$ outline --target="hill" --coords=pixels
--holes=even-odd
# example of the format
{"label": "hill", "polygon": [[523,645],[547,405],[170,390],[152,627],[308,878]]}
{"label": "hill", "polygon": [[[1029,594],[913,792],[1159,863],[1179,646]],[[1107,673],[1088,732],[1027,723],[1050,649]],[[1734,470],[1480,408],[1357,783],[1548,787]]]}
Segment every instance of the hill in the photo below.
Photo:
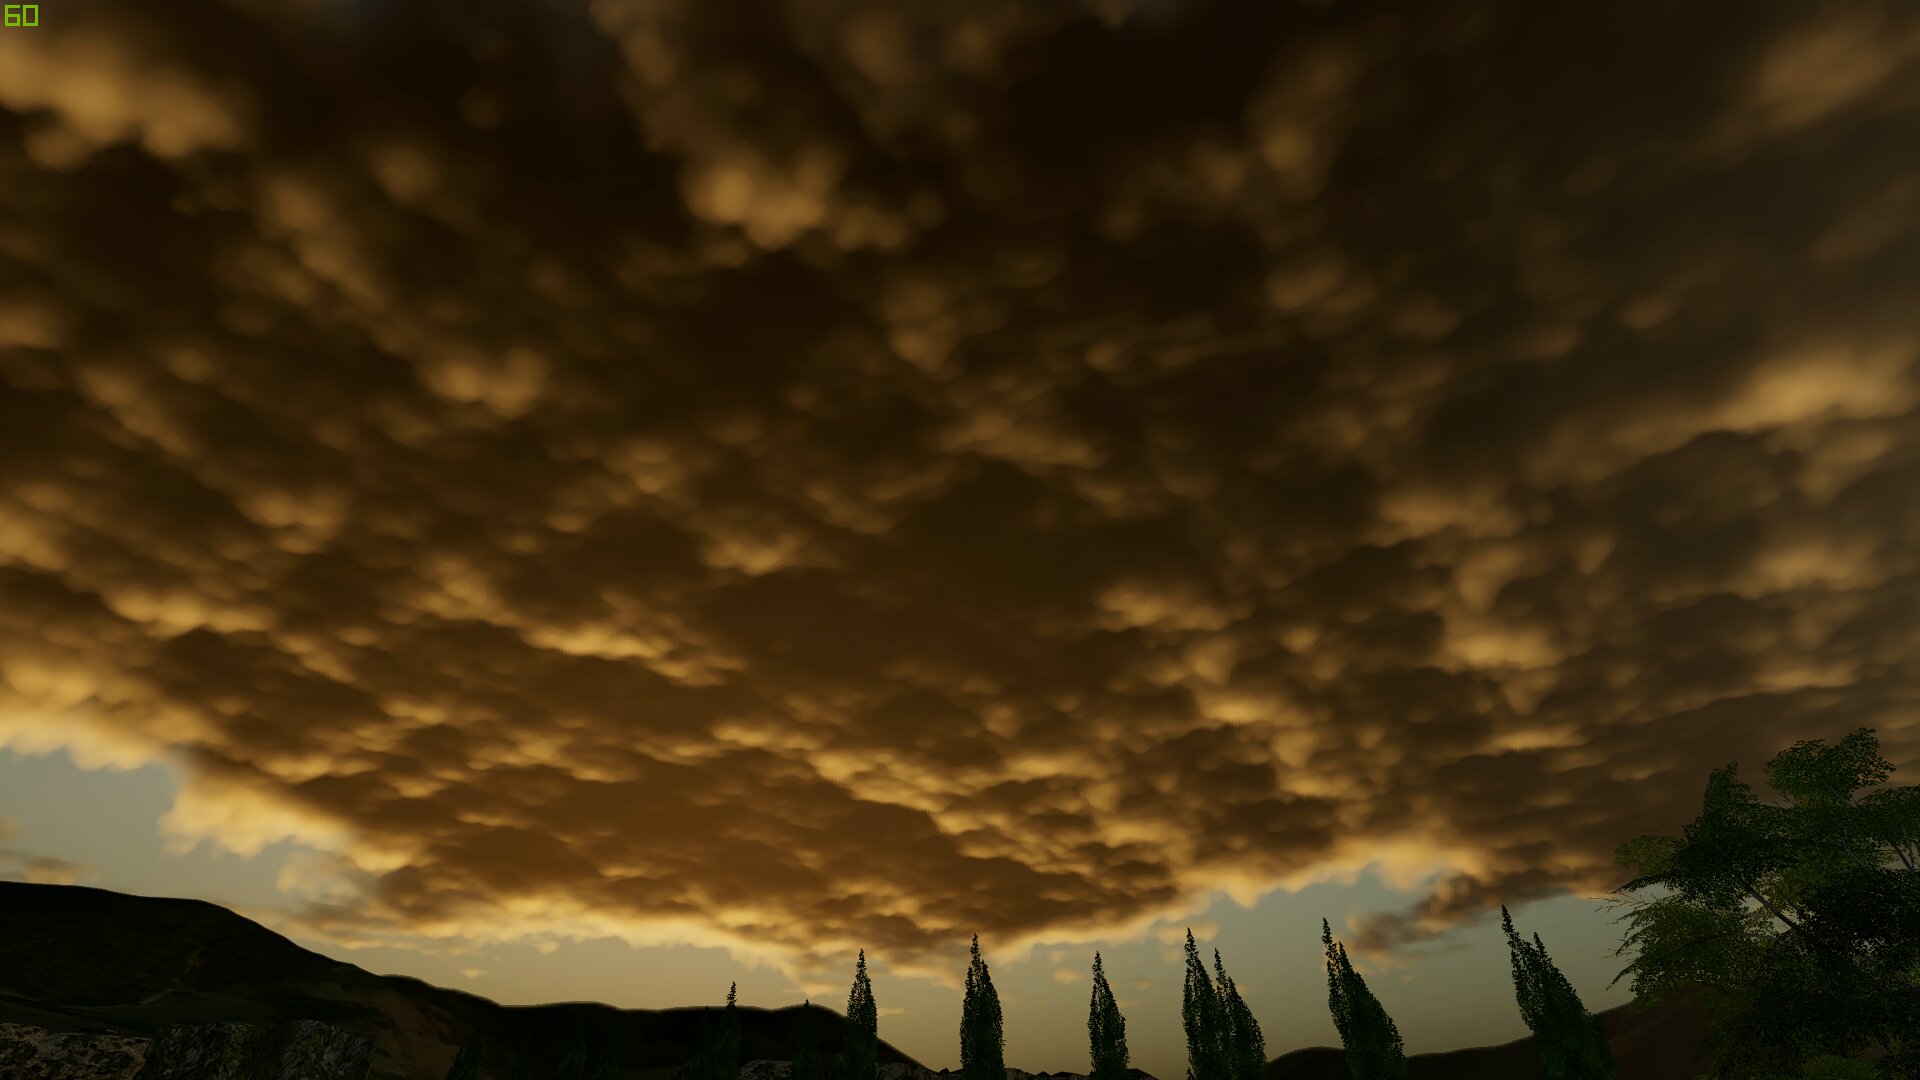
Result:
{"label": "hill", "polygon": [[[1709,1027],[1705,1008],[1697,989],[1645,1012],[1634,1002],[1597,1013],[1616,1059],[1619,1080],[1691,1080],[1711,1067],[1712,1059],[1706,1049]],[[1504,1044],[1409,1056],[1407,1080],[1543,1080],[1540,1059],[1534,1039],[1530,1036]],[[1295,1050],[1268,1063],[1267,1080],[1347,1080],[1342,1051],[1334,1046]]]}
{"label": "hill", "polygon": [[[142,897],[85,887],[0,882],[0,1020],[64,1031],[90,1030],[149,1036],[169,1022],[323,1020],[376,1038],[375,1080],[417,1080],[442,1077],[459,1045],[483,1031],[488,1071],[503,1076],[518,1054],[552,1055],[580,1022],[591,1032],[611,1036],[626,1080],[669,1080],[674,1068],[691,1058],[700,1007],[626,1011],[595,1002],[516,1007],[405,977],[382,976],[315,954],[225,908],[201,901]],[[1683,999],[1644,1014],[1631,1004],[1601,1013],[1624,1080],[1692,1080],[1707,1064],[1696,1060],[1707,1034],[1700,1003]],[[1502,1045],[1412,1056],[1408,1080],[1538,1080],[1541,1071],[1531,1037]],[[798,1039],[800,1006],[778,1009],[740,1008],[744,1060],[786,1060]],[[1293,1051],[1269,1063],[1268,1080],[1346,1080],[1341,1051],[1324,1047]],[[840,1013],[818,1006],[816,1029],[823,1058],[840,1050]],[[925,1067],[882,1041],[877,1061]],[[1154,1080],[1136,1069],[1131,1080]]]}

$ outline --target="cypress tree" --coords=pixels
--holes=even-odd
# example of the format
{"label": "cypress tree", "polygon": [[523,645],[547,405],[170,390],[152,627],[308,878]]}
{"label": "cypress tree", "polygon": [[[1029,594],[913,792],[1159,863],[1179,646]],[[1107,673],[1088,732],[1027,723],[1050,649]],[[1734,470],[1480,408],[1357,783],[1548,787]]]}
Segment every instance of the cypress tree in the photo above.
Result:
{"label": "cypress tree", "polygon": [[791,1080],[821,1080],[820,1060],[809,998],[803,1005],[798,1045],[792,1059]]}
{"label": "cypress tree", "polygon": [[481,1061],[478,1041],[470,1041],[461,1046],[453,1062],[445,1076],[445,1080],[479,1080]]}
{"label": "cypress tree", "polygon": [[1264,1080],[1266,1068],[1266,1054],[1263,1036],[1256,1019],[1237,991],[1237,987],[1224,970],[1217,948],[1214,959],[1227,1035],[1223,1043],[1228,1080]]}
{"label": "cypress tree", "polygon": [[587,1049],[585,1033],[577,1017],[573,1024],[571,1035],[556,1068],[556,1080],[586,1080],[587,1058]]}
{"label": "cypress tree", "polygon": [[1351,1080],[1406,1080],[1407,1068],[1402,1040],[1395,1025],[1348,960],[1343,946],[1333,942],[1327,922],[1323,918],[1323,943],[1326,949],[1329,989],[1329,1005],[1344,1045],[1347,1071]]}
{"label": "cypress tree", "polygon": [[1574,989],[1548,957],[1537,933],[1531,945],[1519,937],[1503,904],[1502,925],[1508,940],[1517,1004],[1541,1051],[1545,1080],[1615,1080],[1615,1064],[1599,1020],[1588,1013]]}
{"label": "cypress tree", "polygon": [[1228,1080],[1224,1042],[1226,1023],[1219,995],[1199,958],[1195,941],[1189,928],[1185,945],[1186,969],[1182,1016],[1189,1052],[1188,1080]]}
{"label": "cypress tree", "polygon": [[1126,1080],[1130,1057],[1126,1041],[1125,1024],[1105,976],[1100,955],[1096,952],[1093,968],[1093,986],[1088,1026],[1090,1039],[1091,1061],[1089,1080]]}
{"label": "cypress tree", "polygon": [[717,1071],[716,1065],[718,1057],[717,1036],[711,1021],[709,1008],[703,1007],[699,1014],[693,1053],[691,1058],[681,1071],[683,1080],[715,1080]]}
{"label": "cypress tree", "polygon": [[871,984],[867,973],[863,950],[861,950],[849,999],[844,1031],[841,1074],[838,1080],[876,1080],[877,1026],[877,1008],[873,998]]}
{"label": "cypress tree", "polygon": [[715,1068],[717,1080],[739,1080],[743,1039],[736,999],[737,983],[731,984],[722,1016],[721,1028],[717,1045]]}
{"label": "cypress tree", "polygon": [[1002,1010],[975,933],[971,948],[971,959],[967,975],[961,1026],[961,1073],[964,1080],[1006,1080]]}

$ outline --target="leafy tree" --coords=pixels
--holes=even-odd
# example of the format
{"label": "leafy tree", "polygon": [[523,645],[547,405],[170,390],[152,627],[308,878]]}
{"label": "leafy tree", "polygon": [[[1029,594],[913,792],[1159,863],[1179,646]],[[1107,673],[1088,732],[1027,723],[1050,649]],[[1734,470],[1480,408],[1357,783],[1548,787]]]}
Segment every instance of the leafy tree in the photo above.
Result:
{"label": "leafy tree", "polygon": [[1267,1062],[1263,1035],[1255,1018],[1237,991],[1237,987],[1224,970],[1217,948],[1214,955],[1218,991],[1221,996],[1226,1035],[1223,1042],[1228,1080],[1264,1080]]}
{"label": "leafy tree", "polygon": [[572,1032],[555,1071],[556,1080],[587,1080],[586,1076],[588,1051],[584,1029],[576,1017],[572,1027]]}
{"label": "leafy tree", "polygon": [[791,1080],[821,1080],[821,1065],[810,1002],[808,998],[803,1006],[799,1039],[797,1048],[792,1059]]}
{"label": "leafy tree", "polygon": [[855,976],[850,993],[843,1039],[841,1080],[875,1080],[877,1072],[877,1011],[862,949],[859,955]]}
{"label": "leafy tree", "polygon": [[1348,960],[1343,945],[1333,942],[1327,922],[1323,918],[1323,943],[1326,953],[1330,1008],[1343,1042],[1347,1071],[1351,1080],[1406,1080],[1407,1067],[1402,1040],[1395,1025]]}
{"label": "leafy tree", "polygon": [[1089,1080],[1127,1080],[1130,1056],[1126,1042],[1125,1023],[1105,977],[1100,954],[1096,952],[1093,967],[1093,985],[1088,1026],[1090,1039],[1091,1061]]}
{"label": "leafy tree", "polygon": [[1006,1080],[1002,1010],[975,933],[972,940],[970,964],[966,978],[960,1034],[961,1074],[964,1080]]}
{"label": "leafy tree", "polygon": [[1185,945],[1186,965],[1182,1017],[1189,1053],[1188,1080],[1229,1080],[1226,1051],[1227,1021],[1220,999],[1199,957],[1193,936],[1189,928]]}
{"label": "leafy tree", "polygon": [[1546,1080],[1615,1080],[1616,1066],[1600,1022],[1587,1011],[1574,989],[1549,958],[1537,934],[1531,944],[1518,936],[1505,905],[1501,906],[1502,925],[1508,941],[1517,1003],[1540,1051]]}
{"label": "leafy tree", "polygon": [[470,1041],[461,1046],[453,1062],[445,1076],[445,1080],[479,1080],[481,1063],[480,1044],[476,1041]]}
{"label": "leafy tree", "polygon": [[[1785,805],[1762,804],[1732,764],[1709,775],[1700,815],[1677,836],[1645,835],[1618,846],[1616,862],[1639,871],[1621,890],[1630,928],[1615,955],[1637,954],[1619,976],[1631,975],[1636,998],[1649,1007],[1690,982],[1703,984],[1717,1021],[1715,1075],[1722,1078],[1793,1076],[1822,1054],[1849,1059],[1877,1045],[1888,1052],[1875,1066],[1880,1077],[1920,1077],[1920,918],[1920,787],[1886,788],[1855,798],[1862,789],[1884,783],[1891,769],[1870,729],[1860,728],[1828,747],[1821,739],[1798,742],[1768,763],[1765,773]],[[1667,893],[1651,900],[1629,896],[1656,885]]]}

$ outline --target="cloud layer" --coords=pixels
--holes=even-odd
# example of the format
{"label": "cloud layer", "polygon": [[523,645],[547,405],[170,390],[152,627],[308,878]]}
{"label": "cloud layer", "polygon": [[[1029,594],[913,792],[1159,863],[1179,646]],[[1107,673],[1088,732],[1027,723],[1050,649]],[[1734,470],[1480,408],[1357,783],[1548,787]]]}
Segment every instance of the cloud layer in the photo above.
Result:
{"label": "cloud layer", "polygon": [[1895,4],[1751,5],[1737,22],[1671,3],[1526,8],[1447,0],[1392,14],[1331,3],[986,1],[914,13],[880,0],[616,0],[503,7],[232,2],[148,10],[87,4],[0,46],[0,741],[116,765],[173,756],[190,779],[164,830],[247,853],[289,836],[314,849],[281,874],[308,928],[344,941],[571,932],[730,943],[837,987],[822,959],[852,948],[943,973],[964,936],[1057,941],[1142,928],[1222,887],[1241,897],[1378,863],[1431,895],[1362,924],[1357,949],[1394,950],[1523,899],[1615,886],[1614,843],[1691,818],[1707,770],[1866,723],[1897,765],[1920,767],[1920,423],[1919,20]]}

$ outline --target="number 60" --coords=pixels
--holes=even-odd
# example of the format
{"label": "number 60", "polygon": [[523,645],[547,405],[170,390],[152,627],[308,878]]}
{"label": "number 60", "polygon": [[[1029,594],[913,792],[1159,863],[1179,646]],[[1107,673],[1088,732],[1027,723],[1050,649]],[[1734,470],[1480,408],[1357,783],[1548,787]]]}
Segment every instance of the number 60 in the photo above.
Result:
{"label": "number 60", "polygon": [[4,21],[0,24],[9,27],[38,27],[38,4],[5,4],[4,9]]}

